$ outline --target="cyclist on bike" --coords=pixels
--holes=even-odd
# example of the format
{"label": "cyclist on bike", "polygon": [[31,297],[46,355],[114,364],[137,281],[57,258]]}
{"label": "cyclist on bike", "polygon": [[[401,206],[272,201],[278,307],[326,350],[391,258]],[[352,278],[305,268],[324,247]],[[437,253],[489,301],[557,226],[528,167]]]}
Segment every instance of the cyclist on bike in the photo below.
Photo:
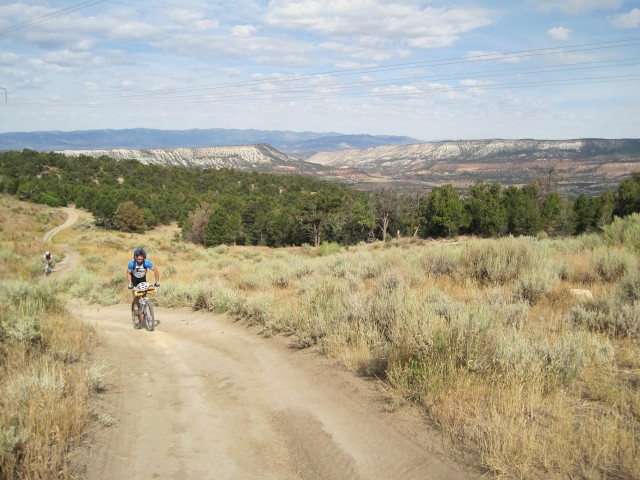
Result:
{"label": "cyclist on bike", "polygon": [[52,264],[53,260],[52,254],[48,251],[46,251],[43,258],[43,263],[45,263],[45,269],[48,265],[49,268],[52,268]]}
{"label": "cyclist on bike", "polygon": [[[158,269],[147,259],[147,255],[145,249],[139,248],[134,251],[133,257],[135,258],[129,262],[127,270],[128,288],[132,289],[140,283],[148,281],[146,279],[147,270],[152,270],[154,274],[155,280],[154,286],[158,287],[160,276]],[[135,290],[134,293],[132,305],[132,311],[138,315],[139,297],[135,296]]]}

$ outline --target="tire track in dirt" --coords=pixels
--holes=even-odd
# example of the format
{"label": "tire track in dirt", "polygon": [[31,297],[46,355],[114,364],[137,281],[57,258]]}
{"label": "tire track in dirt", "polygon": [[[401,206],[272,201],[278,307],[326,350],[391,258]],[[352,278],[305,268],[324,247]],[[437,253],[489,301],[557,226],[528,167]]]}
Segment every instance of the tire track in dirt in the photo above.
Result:
{"label": "tire track in dirt", "polygon": [[420,444],[399,430],[385,413],[379,392],[369,383],[326,365],[311,351],[287,349],[283,338],[264,339],[254,330],[224,317],[202,312],[156,308],[159,324],[154,332],[132,329],[126,306],[94,307],[71,302],[70,306],[96,327],[104,341],[99,353],[117,369],[111,385],[101,397],[98,409],[114,418],[117,425],[95,431],[87,448],[78,451],[76,461],[78,476],[88,479],[141,478],[317,480],[464,479],[471,477],[442,454],[435,439]]}

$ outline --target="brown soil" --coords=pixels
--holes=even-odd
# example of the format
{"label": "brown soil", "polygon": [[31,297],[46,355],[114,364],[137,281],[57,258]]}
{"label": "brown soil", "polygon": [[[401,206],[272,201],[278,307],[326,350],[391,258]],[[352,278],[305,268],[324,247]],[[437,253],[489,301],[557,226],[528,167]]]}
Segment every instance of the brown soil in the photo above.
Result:
{"label": "brown soil", "polygon": [[[85,443],[74,451],[73,476],[85,479],[262,479],[337,479],[477,479],[478,473],[451,459],[451,452],[416,411],[406,406],[392,410],[382,382],[356,377],[310,349],[292,350],[284,337],[265,338],[254,328],[208,312],[155,308],[157,324],[154,332],[132,328],[128,304],[100,307],[72,299],[67,305],[73,313],[95,326],[101,341],[95,357],[106,359],[113,369],[104,391],[98,395],[94,410],[96,422]],[[69,250],[60,269],[71,269],[79,256]]]}
{"label": "brown soil", "polygon": [[98,355],[109,360],[115,371],[105,392],[99,395],[96,414],[115,419],[115,426],[95,428],[86,448],[79,449],[76,461],[79,476],[88,479],[150,478],[223,479],[451,479],[472,477],[443,454],[441,442],[425,428],[424,420],[407,407],[390,412],[378,382],[361,379],[330,364],[311,350],[288,349],[284,337],[266,338],[253,329],[222,316],[185,310],[156,309],[158,324],[153,332],[132,329],[127,305],[98,307],[71,302],[70,307],[95,326],[103,340]]}

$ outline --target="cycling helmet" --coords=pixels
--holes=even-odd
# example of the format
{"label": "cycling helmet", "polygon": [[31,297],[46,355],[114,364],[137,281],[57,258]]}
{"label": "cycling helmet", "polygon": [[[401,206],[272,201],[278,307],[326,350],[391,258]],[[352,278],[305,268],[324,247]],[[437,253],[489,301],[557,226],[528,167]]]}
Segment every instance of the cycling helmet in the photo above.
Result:
{"label": "cycling helmet", "polygon": [[50,254],[49,250],[48,252],[47,250],[45,253],[46,256],[49,256]]}
{"label": "cycling helmet", "polygon": [[135,250],[133,256],[134,260],[139,254],[142,254],[144,259],[146,259],[147,255],[145,250],[141,248],[139,248]]}

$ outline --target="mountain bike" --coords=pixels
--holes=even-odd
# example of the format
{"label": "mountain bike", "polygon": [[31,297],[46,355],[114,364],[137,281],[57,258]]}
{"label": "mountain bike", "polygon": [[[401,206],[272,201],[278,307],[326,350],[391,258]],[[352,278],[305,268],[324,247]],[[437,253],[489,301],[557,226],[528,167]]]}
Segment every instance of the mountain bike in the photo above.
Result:
{"label": "mountain bike", "polygon": [[44,270],[45,276],[49,276],[51,274],[52,270],[52,263],[51,261],[47,261],[46,263],[45,261],[45,266]]}
{"label": "mountain bike", "polygon": [[132,319],[134,328],[138,329],[144,327],[149,331],[153,331],[155,326],[155,320],[152,302],[148,296],[150,294],[157,293],[157,287],[146,282],[143,282],[134,287],[134,293],[136,297],[139,297],[138,309],[138,313],[135,312],[132,304]]}

